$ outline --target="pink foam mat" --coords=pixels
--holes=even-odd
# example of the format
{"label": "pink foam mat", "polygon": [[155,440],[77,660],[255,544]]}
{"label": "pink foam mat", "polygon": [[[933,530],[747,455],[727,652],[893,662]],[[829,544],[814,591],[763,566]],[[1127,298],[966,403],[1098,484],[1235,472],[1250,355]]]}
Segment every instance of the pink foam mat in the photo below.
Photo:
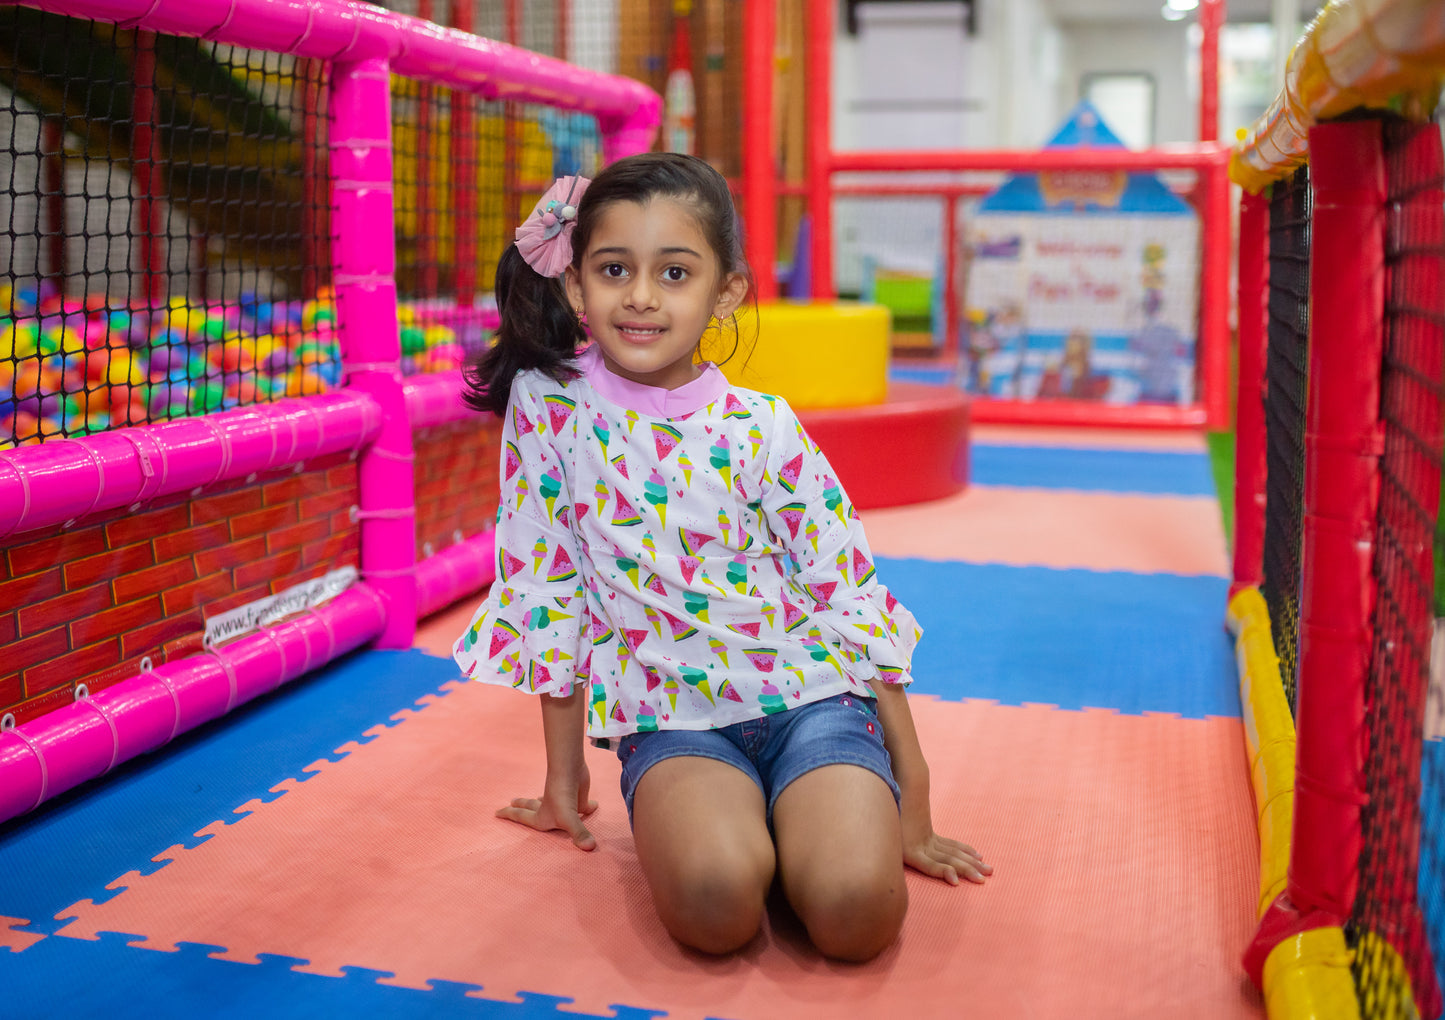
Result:
{"label": "pink foam mat", "polygon": [[384,982],[423,989],[432,978],[483,986],[478,996],[508,999],[523,990],[570,997],[578,1009],[605,1013],[612,1003],[664,1010],[673,1017],[1218,1017],[1262,1017],[1237,961],[1253,929],[1257,844],[1239,720],[1197,719],[913,699],[919,732],[930,761],[937,829],[975,842],[998,871],[987,886],[954,888],[910,874],[911,909],[899,943],[870,965],[838,966],[816,956],[784,911],[742,953],[719,961],[685,951],[667,937],[653,911],[628,833],[612,754],[588,752],[601,809],[592,826],[602,846],[587,856],[563,840],[493,819],[493,809],[514,795],[536,793],[543,773],[536,701],[509,690],[457,683],[443,698],[430,696],[335,762],[318,761],[305,782],[283,781],[276,800],[238,805],[239,820],[202,829],[211,839],[157,856],[167,863],[150,875],[120,875],[107,902],[82,901],[56,916],[72,919],[57,937],[92,938],[104,930],[138,934],[140,946],[163,951],[184,942],[223,946],[221,958],[254,963],[260,953],[304,959],[306,971],[338,976],[346,965],[394,973]]}

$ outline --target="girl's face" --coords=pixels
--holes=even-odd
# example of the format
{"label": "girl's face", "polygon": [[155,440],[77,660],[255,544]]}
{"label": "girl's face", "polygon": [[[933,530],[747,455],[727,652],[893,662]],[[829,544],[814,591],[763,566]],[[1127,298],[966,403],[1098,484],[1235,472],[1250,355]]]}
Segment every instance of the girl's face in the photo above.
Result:
{"label": "girl's face", "polygon": [[566,289],[574,309],[585,312],[587,324],[607,367],[615,374],[637,382],[673,390],[698,376],[692,357],[711,318],[724,319],[735,311],[745,296],[746,280],[740,273],[725,274],[687,204],[671,198],[656,198],[644,204],[628,201],[615,202],[600,211],[578,268],[567,268]]}

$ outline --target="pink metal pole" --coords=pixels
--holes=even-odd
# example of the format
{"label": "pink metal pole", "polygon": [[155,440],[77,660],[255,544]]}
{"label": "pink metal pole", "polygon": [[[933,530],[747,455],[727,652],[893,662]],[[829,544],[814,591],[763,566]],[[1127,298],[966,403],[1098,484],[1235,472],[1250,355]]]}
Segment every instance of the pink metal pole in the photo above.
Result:
{"label": "pink metal pole", "polygon": [[806,59],[808,139],[807,177],[809,185],[808,207],[811,224],[811,277],[812,297],[817,300],[830,300],[834,295],[832,252],[832,173],[839,168],[832,147],[831,122],[831,53],[833,30],[833,0],[807,0],[807,40]]}
{"label": "pink metal pole", "polygon": [[748,228],[746,238],[747,258],[753,269],[756,299],[770,302],[777,297],[776,259],[777,233],[776,159],[773,150],[773,97],[776,8],[772,0],[762,0],[744,5],[743,100],[743,204]]}
{"label": "pink metal pole", "polygon": [[380,431],[381,418],[378,404],[365,393],[353,391],[286,400],[71,439],[59,439],[0,452],[0,539],[42,528],[51,528],[203,487],[273,471],[319,456],[361,449]]}
{"label": "pink metal pole", "polygon": [[382,630],[385,612],[382,598],[364,583],[351,587],[327,603],[252,636],[242,638],[217,649],[160,666],[10,731],[0,732],[0,823],[29,811],[52,798],[170,740],[366,643]]}
{"label": "pink metal pole", "polygon": [[349,387],[373,397],[381,411],[381,427],[375,442],[366,448],[358,463],[362,575],[387,601],[387,620],[377,647],[404,648],[412,646],[416,617],[416,545],[412,434],[402,387],[396,289],[389,67],[383,58],[333,64],[330,108],[332,116],[330,139],[335,234],[333,250],[338,329]]}

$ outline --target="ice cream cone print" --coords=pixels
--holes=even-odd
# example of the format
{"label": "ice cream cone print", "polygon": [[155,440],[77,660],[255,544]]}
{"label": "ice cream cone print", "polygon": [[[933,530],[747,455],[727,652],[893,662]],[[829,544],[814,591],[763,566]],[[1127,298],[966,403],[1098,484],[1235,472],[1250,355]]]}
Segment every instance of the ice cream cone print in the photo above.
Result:
{"label": "ice cream cone print", "polygon": [[844,582],[847,583],[849,567],[848,558],[845,552],[840,551],[837,556],[835,562],[836,567],[839,573],[843,578]]}
{"label": "ice cream cone print", "polygon": [[594,485],[594,494],[596,498],[596,504],[597,514],[599,518],[603,517],[605,504],[610,496],[611,490],[607,483],[599,478]]}
{"label": "ice cream cone print", "polygon": [[635,589],[640,589],[639,576],[639,565],[636,561],[629,558],[621,557],[616,557],[616,564],[632,582]]}
{"label": "ice cream cone print", "polygon": [[525,475],[518,476],[515,491],[515,497],[516,507],[519,511],[525,501],[530,490],[529,484]]}
{"label": "ice cream cone print", "polygon": [[726,488],[731,488],[731,459],[726,436],[720,435],[709,451],[711,465],[720,475]]}
{"label": "ice cream cone print", "polygon": [[816,554],[818,550],[818,541],[820,536],[820,532],[815,522],[810,518],[807,522],[805,530],[805,534]]}
{"label": "ice cream cone print", "polygon": [[739,594],[746,594],[747,571],[746,558],[739,554],[732,558],[727,568],[727,579]]}
{"label": "ice cream cone print", "polygon": [[713,653],[722,663],[725,668],[728,667],[727,650],[726,644],[720,640],[714,637],[708,637],[708,643],[710,648]]}
{"label": "ice cream cone print", "polygon": [[593,424],[593,432],[602,446],[604,457],[606,456],[607,449],[610,438],[610,431],[604,418],[599,411],[596,415]]}
{"label": "ice cream cone print", "polygon": [[678,465],[683,473],[686,485],[690,486],[691,473],[695,467],[685,452],[679,454]]}
{"label": "ice cream cone print", "polygon": [[728,543],[730,530],[732,526],[725,507],[719,509],[718,516],[718,525],[721,531],[724,544]]}
{"label": "ice cream cone print", "polygon": [[648,532],[644,534],[641,544],[649,554],[655,563],[656,559],[656,546],[652,534]]}
{"label": "ice cream cone print", "polygon": [[784,669],[792,673],[798,678],[800,686],[805,686],[805,675],[801,668],[790,663],[784,662]]}
{"label": "ice cream cone print", "polygon": [[748,440],[750,444],[753,457],[756,458],[758,452],[763,442],[763,437],[760,429],[758,423],[753,423],[750,428],[748,434]]}
{"label": "ice cream cone print", "polygon": [[539,483],[539,493],[547,504],[549,519],[555,520],[554,506],[561,490],[561,480],[555,466],[544,472]]}
{"label": "ice cream cone print", "polygon": [[725,598],[728,594],[727,590],[720,586],[709,578],[705,571],[700,571],[698,575],[703,583],[714,589]]}
{"label": "ice cream cone print", "polygon": [[668,698],[671,707],[675,712],[677,698],[680,688],[677,680],[669,676],[664,681],[662,687]]}
{"label": "ice cream cone print", "polygon": [[647,619],[660,638],[662,634],[662,619],[657,610],[650,606],[644,606],[644,612]]}
{"label": "ice cream cone print", "polygon": [[542,564],[546,558],[548,548],[545,539],[539,537],[534,545],[532,552],[532,557],[534,565],[534,573],[539,572]]}
{"label": "ice cream cone print", "polygon": [[709,600],[705,594],[691,591],[683,591],[683,601],[685,611],[694,618],[704,623],[708,623]]}
{"label": "ice cream cone print", "polygon": [[629,435],[632,433],[634,427],[639,420],[639,415],[635,410],[627,409],[624,415]]}
{"label": "ice cream cone print", "polygon": [[691,666],[681,666],[680,672],[684,681],[690,686],[698,690],[706,696],[710,703],[714,703],[706,671]]}
{"label": "ice cream cone print", "polygon": [[637,729],[639,733],[657,732],[658,726],[655,710],[644,702],[639,702],[639,707],[636,716]]}
{"label": "ice cream cone print", "polygon": [[773,627],[777,609],[771,603],[765,602],[761,610],[762,615],[764,616],[770,629]]}
{"label": "ice cream cone print", "polygon": [[847,511],[845,510],[840,488],[836,480],[830,476],[824,475],[824,482],[825,487],[823,494],[824,505],[838,516],[840,521],[847,522]]}
{"label": "ice cream cone print", "polygon": [[665,528],[666,507],[668,500],[668,495],[665,481],[654,467],[644,485],[644,498],[656,509],[661,524]]}
{"label": "ice cream cone print", "polygon": [[605,723],[607,707],[606,703],[607,699],[605,684],[594,682],[591,686],[591,710],[597,715],[599,723]]}
{"label": "ice cream cone print", "polygon": [[769,682],[763,685],[762,692],[759,697],[760,704],[765,714],[774,714],[785,711],[787,706],[778,688]]}

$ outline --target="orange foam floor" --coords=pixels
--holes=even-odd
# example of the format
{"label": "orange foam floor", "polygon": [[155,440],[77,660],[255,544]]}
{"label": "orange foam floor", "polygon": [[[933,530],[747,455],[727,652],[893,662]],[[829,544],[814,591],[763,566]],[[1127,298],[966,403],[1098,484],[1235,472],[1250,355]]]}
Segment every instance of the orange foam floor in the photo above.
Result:
{"label": "orange foam floor", "polygon": [[654,914],[630,839],[612,754],[588,752],[600,810],[592,826],[602,846],[588,856],[565,841],[493,819],[495,806],[540,788],[542,761],[537,704],[526,695],[478,684],[458,684],[443,697],[431,697],[336,762],[318,762],[306,782],[285,781],[276,800],[244,805],[239,820],[202,829],[211,839],[159,855],[171,862],[150,875],[126,874],[111,884],[121,892],[101,905],[86,900],[57,915],[74,919],[59,935],[87,939],[104,930],[135,933],[141,945],[162,951],[182,941],[226,947],[218,957],[253,963],[262,952],[307,960],[304,970],[338,976],[348,965],[394,973],[384,982],[422,988],[430,978],[481,985],[483,997],[508,999],[521,990],[571,997],[577,1009],[601,1012],[614,1003],[666,1011],[670,1017],[1197,1017],[1214,1019],[1263,1016],[1237,962],[1253,927],[1257,844],[1239,721],[943,702],[917,696],[913,707],[931,767],[936,828],[975,843],[997,869],[988,885],[953,888],[910,873],[911,908],[899,943],[863,967],[831,964],[814,954],[784,910],[744,952],[724,960],[705,959],[672,943]]}
{"label": "orange foam floor", "polygon": [[1193,575],[1227,576],[1227,547],[1216,499],[1207,497],[1138,495],[1094,492],[974,486],[955,497],[917,506],[870,510],[862,514],[871,550],[877,555],[1022,566]]}

